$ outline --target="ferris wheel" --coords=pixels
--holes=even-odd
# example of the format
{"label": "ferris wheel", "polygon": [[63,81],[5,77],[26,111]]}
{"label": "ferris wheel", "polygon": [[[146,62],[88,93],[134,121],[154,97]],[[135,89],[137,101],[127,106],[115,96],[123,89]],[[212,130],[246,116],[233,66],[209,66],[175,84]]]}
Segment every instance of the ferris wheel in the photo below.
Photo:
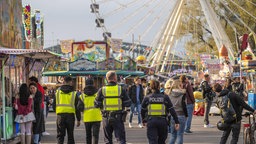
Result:
{"label": "ferris wheel", "polygon": [[[132,45],[127,46],[128,51],[133,51],[137,50],[140,55],[148,56],[156,47],[163,33],[165,26],[169,20],[170,14],[174,8],[177,0],[96,0],[91,0],[90,11],[95,15],[95,19],[96,27],[97,28],[102,30],[104,40],[110,40],[113,38],[121,39],[124,42],[128,42]],[[145,47],[141,47],[142,44]]]}

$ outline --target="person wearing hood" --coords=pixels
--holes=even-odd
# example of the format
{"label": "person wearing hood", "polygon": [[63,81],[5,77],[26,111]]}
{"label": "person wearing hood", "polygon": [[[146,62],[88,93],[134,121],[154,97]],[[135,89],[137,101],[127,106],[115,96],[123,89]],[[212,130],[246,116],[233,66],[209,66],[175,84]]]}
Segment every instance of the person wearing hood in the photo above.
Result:
{"label": "person wearing hood", "polygon": [[68,138],[68,140],[67,144],[75,144],[74,135],[75,116],[76,114],[77,122],[77,127],[79,127],[80,126],[81,114],[79,110],[77,109],[78,97],[77,97],[73,87],[73,82],[72,78],[68,76],[64,78],[64,84],[57,90],[55,94],[56,96],[53,102],[53,107],[57,115],[57,119],[56,123],[57,127],[57,138],[58,144],[63,144],[64,142],[65,134],[67,129]]}
{"label": "person wearing hood", "polygon": [[98,144],[99,140],[100,124],[101,126],[102,117],[101,113],[100,108],[95,108],[94,105],[94,101],[97,94],[97,90],[93,84],[93,80],[92,78],[88,78],[86,81],[86,86],[84,89],[84,93],[81,94],[80,97],[79,101],[77,106],[80,111],[83,112],[83,119],[85,127],[86,133],[86,143],[89,144]]}
{"label": "person wearing hood", "polygon": [[221,139],[220,144],[225,144],[232,129],[232,136],[231,143],[233,144],[237,144],[239,138],[240,130],[241,126],[242,114],[243,109],[245,109],[256,114],[256,110],[255,110],[252,108],[246,103],[244,101],[241,97],[234,92],[231,92],[227,89],[222,89],[222,86],[218,83],[216,83],[213,87],[213,91],[215,91],[217,97],[222,97],[228,95],[230,102],[232,105],[236,113],[236,120],[233,122],[232,123],[229,129],[223,131],[223,133]]}
{"label": "person wearing hood", "polygon": [[173,105],[168,96],[160,93],[160,84],[159,82],[155,80],[151,80],[150,83],[150,87],[152,91],[152,94],[150,94],[143,99],[142,104],[142,108],[141,112],[143,121],[143,124],[147,126],[147,136],[149,144],[164,144],[167,138],[168,134],[168,123],[167,117],[171,114],[175,122],[173,125],[177,131],[179,128],[179,123],[177,115],[173,107]]}
{"label": "person wearing hood", "polygon": [[175,122],[173,118],[171,121],[171,133],[172,135],[170,139],[170,144],[175,144],[173,143],[177,142],[177,144],[183,144],[183,136],[185,128],[186,120],[186,119],[188,116],[188,114],[186,104],[186,89],[183,89],[182,82],[178,81],[178,80],[176,81],[168,80],[165,85],[165,89],[166,88],[165,92],[169,97],[173,105],[175,111],[178,117],[178,120],[180,125],[178,130],[175,129]]}

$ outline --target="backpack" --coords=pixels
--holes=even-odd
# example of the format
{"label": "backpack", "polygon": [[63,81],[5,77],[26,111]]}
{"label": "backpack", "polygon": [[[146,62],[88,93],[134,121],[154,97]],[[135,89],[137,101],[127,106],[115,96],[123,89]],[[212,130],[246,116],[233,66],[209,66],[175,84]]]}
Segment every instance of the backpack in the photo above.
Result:
{"label": "backpack", "polygon": [[222,118],[225,123],[231,123],[235,121],[236,119],[236,113],[230,101],[229,94],[230,96],[230,91],[227,95],[220,97],[217,98],[217,103],[219,110],[220,108],[220,113]]}

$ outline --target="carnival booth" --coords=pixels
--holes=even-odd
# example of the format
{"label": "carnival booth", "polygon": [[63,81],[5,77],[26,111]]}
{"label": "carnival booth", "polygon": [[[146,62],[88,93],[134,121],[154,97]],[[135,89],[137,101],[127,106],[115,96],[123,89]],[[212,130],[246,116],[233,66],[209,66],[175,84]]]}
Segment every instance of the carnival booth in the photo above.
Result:
{"label": "carnival booth", "polygon": [[6,48],[0,47],[0,51],[1,73],[1,81],[0,86],[1,92],[1,96],[0,101],[1,99],[0,122],[0,134],[2,142],[6,143],[10,139],[14,138],[18,132],[19,126],[14,124],[14,120],[13,109],[12,104],[18,91],[20,84],[26,82],[30,74],[33,70],[33,68],[37,69],[41,68],[41,71],[44,65],[39,62],[41,59],[43,64],[53,58],[58,57],[56,54],[45,50],[23,49],[16,49]]}
{"label": "carnival booth", "polygon": [[134,76],[143,76],[144,73],[136,70],[136,62],[128,56],[124,55],[121,51],[115,53],[113,49],[110,50],[107,43],[103,41],[96,41],[86,40],[88,41],[77,42],[73,42],[72,44],[71,59],[67,63],[67,69],[65,70],[64,66],[59,71],[56,69],[49,69],[49,67],[54,67],[54,65],[48,64],[43,74],[45,76],[72,76],[76,82],[75,86],[77,90],[81,90],[85,87],[85,83],[86,77],[92,76],[94,80],[96,88],[98,88],[105,84],[105,76],[108,70],[115,70],[117,74],[119,79],[126,78]]}

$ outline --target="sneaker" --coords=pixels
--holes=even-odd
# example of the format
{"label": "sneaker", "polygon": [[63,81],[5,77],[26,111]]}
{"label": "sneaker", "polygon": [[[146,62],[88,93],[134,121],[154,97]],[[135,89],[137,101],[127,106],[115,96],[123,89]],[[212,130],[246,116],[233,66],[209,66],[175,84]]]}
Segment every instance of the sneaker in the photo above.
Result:
{"label": "sneaker", "polygon": [[50,133],[46,132],[44,132],[41,134],[45,136],[46,135],[50,135]]}
{"label": "sneaker", "polygon": [[189,130],[185,130],[184,133],[191,134],[189,133],[193,133],[193,132]]}
{"label": "sneaker", "polygon": [[138,128],[143,128],[143,125],[141,124],[137,125],[140,127]]}
{"label": "sneaker", "polygon": [[206,125],[207,124],[204,124],[204,128],[213,128],[214,126],[210,124]]}
{"label": "sneaker", "polygon": [[132,128],[132,123],[129,123],[129,128]]}

